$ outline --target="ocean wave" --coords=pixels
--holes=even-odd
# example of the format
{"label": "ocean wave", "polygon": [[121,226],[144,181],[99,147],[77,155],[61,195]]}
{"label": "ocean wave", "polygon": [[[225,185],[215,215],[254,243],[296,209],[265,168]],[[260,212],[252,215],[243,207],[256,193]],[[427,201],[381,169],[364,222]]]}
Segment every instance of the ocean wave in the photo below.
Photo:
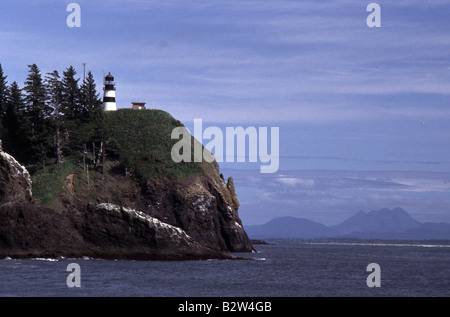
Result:
{"label": "ocean wave", "polygon": [[54,258],[32,258],[32,260],[45,261],[53,262],[55,261],[59,261],[58,259]]}

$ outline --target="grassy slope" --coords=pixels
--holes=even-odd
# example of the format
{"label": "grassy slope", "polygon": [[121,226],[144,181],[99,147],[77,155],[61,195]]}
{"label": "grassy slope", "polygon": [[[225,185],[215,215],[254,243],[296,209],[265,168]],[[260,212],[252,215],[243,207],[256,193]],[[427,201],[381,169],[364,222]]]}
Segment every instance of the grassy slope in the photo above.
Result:
{"label": "grassy slope", "polygon": [[112,150],[118,157],[123,165],[127,167],[133,173],[137,176],[146,179],[161,177],[178,178],[186,178],[194,175],[198,175],[202,174],[202,169],[198,164],[182,163],[174,163],[171,157],[171,150],[173,146],[177,141],[171,139],[172,129],[183,125],[166,112],[159,110],[142,110],[138,111],[129,109],[125,109],[115,112],[109,112],[105,113],[105,119],[109,150]]}
{"label": "grassy slope", "polygon": [[58,166],[54,165],[46,168],[46,170],[40,170],[32,174],[31,173],[33,193],[33,197],[41,201],[42,205],[49,205],[57,194],[59,192],[63,189],[64,183],[67,176],[68,175],[79,168],[79,164],[74,163],[72,160],[66,160],[64,163]]}
{"label": "grassy slope", "polygon": [[[187,178],[208,173],[213,169],[212,164],[206,163],[174,163],[171,157],[171,149],[178,140],[171,140],[171,133],[174,128],[183,125],[169,114],[160,110],[139,110],[123,109],[115,112],[104,112],[104,129],[107,141],[107,160],[105,166],[106,175],[100,174],[101,168],[90,170],[88,183],[87,174],[83,169],[81,152],[78,157],[66,158],[64,163],[59,166],[49,166],[45,171],[41,170],[32,174],[33,186],[33,196],[41,201],[45,205],[50,205],[54,199],[66,186],[68,175],[75,174],[79,180],[83,180],[83,184],[78,185],[86,187],[90,192],[91,200],[95,200],[95,196],[106,189],[99,189],[103,181],[104,187],[108,187],[107,180],[114,174],[123,174],[125,169],[139,179],[152,179],[164,177],[171,178]],[[121,192],[118,187],[116,192]],[[117,197],[118,203],[121,197]]]}

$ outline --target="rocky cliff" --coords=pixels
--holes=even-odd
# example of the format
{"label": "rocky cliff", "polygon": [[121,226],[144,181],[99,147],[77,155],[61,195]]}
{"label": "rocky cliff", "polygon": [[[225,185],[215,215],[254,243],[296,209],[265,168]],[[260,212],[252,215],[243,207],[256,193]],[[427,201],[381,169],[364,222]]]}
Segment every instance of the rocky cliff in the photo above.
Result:
{"label": "rocky cliff", "polygon": [[180,180],[169,180],[147,181],[142,188],[141,195],[136,200],[136,207],[148,214],[169,224],[183,229],[197,241],[208,247],[216,250],[237,252],[251,250],[251,245],[245,232],[238,214],[239,204],[237,200],[232,178],[226,182],[216,173]]}
{"label": "rocky cliff", "polygon": [[[175,166],[151,148],[141,157],[128,161],[124,154],[138,152],[128,142],[123,153],[117,142],[102,173],[92,165],[90,175],[87,179],[85,169],[76,168],[65,176],[65,181],[60,190],[46,207],[33,202],[31,191],[31,180],[27,170],[8,154],[0,150],[0,257],[83,256],[110,258],[179,260],[184,259],[227,258],[229,252],[250,252],[252,247],[238,215],[239,205],[232,178],[225,181],[216,162],[195,165]],[[172,143],[167,132],[180,123],[164,113],[165,123],[165,133],[152,137],[152,144],[158,146],[158,151],[166,155]],[[149,125],[161,124],[161,117],[155,118],[155,112],[140,113],[140,120]],[[119,119],[121,128],[129,129],[136,125],[136,121]],[[161,152],[161,144],[165,144],[166,150]],[[119,138],[110,140],[112,145]],[[152,170],[147,174],[141,171]],[[126,116],[135,116],[130,112]]]}
{"label": "rocky cliff", "polygon": [[18,203],[27,203],[31,202],[32,196],[32,184],[30,176],[26,168],[21,165],[9,154],[3,151],[0,139],[0,205],[11,202]]}

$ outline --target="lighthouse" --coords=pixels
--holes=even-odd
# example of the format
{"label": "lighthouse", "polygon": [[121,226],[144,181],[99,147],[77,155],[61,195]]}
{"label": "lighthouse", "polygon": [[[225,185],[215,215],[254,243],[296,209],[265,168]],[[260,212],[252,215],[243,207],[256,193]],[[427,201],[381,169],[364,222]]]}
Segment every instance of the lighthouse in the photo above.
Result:
{"label": "lighthouse", "polygon": [[106,111],[116,111],[117,107],[115,97],[115,93],[116,89],[115,86],[114,77],[109,73],[105,76],[104,81],[104,89],[103,106],[103,110]]}

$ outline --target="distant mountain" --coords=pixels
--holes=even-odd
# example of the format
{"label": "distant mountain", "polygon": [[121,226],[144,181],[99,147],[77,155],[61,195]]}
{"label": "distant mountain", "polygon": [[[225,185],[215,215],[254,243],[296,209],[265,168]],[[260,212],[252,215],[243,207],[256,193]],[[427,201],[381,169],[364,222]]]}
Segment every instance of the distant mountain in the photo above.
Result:
{"label": "distant mountain", "polygon": [[315,238],[322,238],[335,236],[339,233],[335,230],[324,225],[307,219],[291,217],[282,217],[273,219],[262,225],[245,226],[245,229],[249,237],[256,239],[281,238],[292,239]]}
{"label": "distant mountain", "polygon": [[427,222],[429,223],[424,223],[419,227],[411,229],[401,233],[400,236],[401,239],[416,239],[420,240],[431,239],[450,239],[450,223],[433,223]]}
{"label": "distant mountain", "polygon": [[332,227],[334,229],[341,233],[346,234],[355,232],[370,233],[392,233],[403,232],[407,230],[419,227],[421,223],[410,216],[407,212],[400,208],[390,209],[385,208],[380,210],[372,211],[368,213],[361,211],[346,220],[340,224]]}
{"label": "distant mountain", "polygon": [[246,226],[246,231],[249,237],[253,239],[267,239],[274,238],[297,239],[332,238],[385,239],[412,240],[420,240],[437,239],[450,240],[450,223],[421,223],[410,216],[407,212],[400,208],[388,209],[385,208],[380,210],[365,212],[361,211],[339,224],[331,227],[303,218],[287,217],[282,217],[273,219],[262,225]]}
{"label": "distant mountain", "polygon": [[345,237],[363,239],[378,239],[385,240],[389,239],[404,240],[450,240],[450,224],[446,223],[424,223],[418,227],[401,232],[354,232],[345,234],[338,237]]}

